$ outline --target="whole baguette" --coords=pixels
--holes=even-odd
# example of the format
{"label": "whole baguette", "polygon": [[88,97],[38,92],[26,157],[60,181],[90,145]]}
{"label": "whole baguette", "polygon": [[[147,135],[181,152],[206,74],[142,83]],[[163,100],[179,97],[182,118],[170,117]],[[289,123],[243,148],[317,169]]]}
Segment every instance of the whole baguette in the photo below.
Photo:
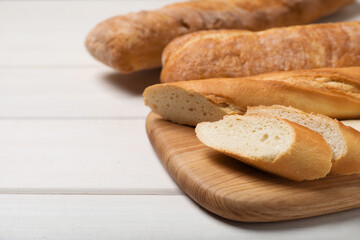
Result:
{"label": "whole baguette", "polygon": [[123,73],[161,66],[161,54],[166,45],[173,39],[181,35],[201,30],[220,29],[238,29],[261,30],[273,27],[306,24],[336,11],[345,5],[353,2],[353,0],[201,0],[172,4],[157,10],[140,12],[117,16],[104,21],[97,25],[88,35],[86,39],[86,46],[88,50],[95,58],[109,66]]}
{"label": "whole baguette", "polygon": [[287,27],[283,28],[276,28],[259,32],[232,30],[204,31],[191,34],[178,38],[169,44],[163,52],[163,69],[161,75],[161,82],[170,82],[200,79],[215,78],[240,77],[278,71],[283,71],[329,67],[339,67],[360,66],[360,21],[348,22]]}
{"label": "whole baguette", "polygon": [[345,125],[339,121],[320,114],[309,113],[309,114],[297,109],[275,105],[273,106],[263,106],[249,107],[247,110],[246,115],[251,114],[259,114],[282,118],[294,122],[321,134],[328,143],[333,152],[332,167],[331,172],[336,174],[345,175],[349,175],[355,173],[360,173],[360,132],[351,127]]}
{"label": "whole baguette", "polygon": [[[210,147],[225,154],[235,158],[245,163],[269,172],[297,181],[308,180],[312,180],[325,177],[330,171],[332,165],[331,161],[332,155],[331,150],[329,146],[320,134],[293,122],[278,118],[262,115],[247,115],[243,116],[237,115],[224,116],[224,119],[217,122],[204,122],[197,125],[195,130],[197,136],[201,142]],[[292,135],[289,143],[285,143],[288,147],[280,151],[273,156],[276,151],[277,145],[275,138],[286,138],[283,133],[275,126],[281,124],[283,129],[289,129]],[[268,144],[272,146],[273,151],[265,151],[261,148]],[[257,122],[259,122],[259,127],[255,127]],[[248,128],[247,132],[244,128]],[[248,134],[240,134],[244,132]],[[241,125],[244,122],[248,123]]]}
{"label": "whole baguette", "polygon": [[279,105],[290,106],[308,112],[320,113],[333,118],[342,119],[353,119],[360,118],[360,67],[351,67],[349,68],[330,68],[271,73],[256,76],[240,78],[214,79],[208,79],[200,81],[187,81],[153,85],[147,88],[143,93],[145,104],[164,118],[180,124],[194,125],[206,121],[217,121],[227,114],[237,113],[241,114],[245,113],[248,106],[267,105]]}

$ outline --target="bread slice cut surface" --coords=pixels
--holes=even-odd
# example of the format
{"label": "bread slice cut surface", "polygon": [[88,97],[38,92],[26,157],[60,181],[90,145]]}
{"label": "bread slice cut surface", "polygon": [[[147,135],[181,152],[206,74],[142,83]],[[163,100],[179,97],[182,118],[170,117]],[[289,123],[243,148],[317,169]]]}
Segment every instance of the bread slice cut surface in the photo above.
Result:
{"label": "bread slice cut surface", "polygon": [[345,125],[335,119],[330,118],[321,114],[307,113],[297,109],[278,105],[272,106],[263,106],[249,107],[246,114],[264,114],[289,120],[306,127],[322,135],[329,145],[333,154],[333,167],[332,172],[339,174],[350,174],[360,172],[360,132]]}
{"label": "bread slice cut surface", "polygon": [[215,122],[206,122],[198,124],[196,128],[196,134],[200,141],[206,145],[219,151],[235,158],[243,162],[264,170],[294,180],[311,180],[321,178],[327,175],[330,171],[332,154],[329,146],[320,134],[302,126],[292,122],[278,118],[264,115],[227,115],[222,120]]}
{"label": "bread slice cut surface", "polygon": [[275,160],[278,155],[288,149],[293,141],[294,137],[294,133],[284,121],[278,121],[275,119],[262,117],[255,120],[252,118],[235,116],[233,117],[230,116],[225,118],[222,122],[211,124],[199,124],[197,130],[198,136],[206,145],[213,146],[218,146],[218,148],[231,152],[240,152],[244,157],[249,158],[258,159],[270,162]]}
{"label": "bread slice cut surface", "polygon": [[215,102],[201,94],[189,91],[177,86],[157,84],[146,89],[144,93],[144,99],[145,105],[149,106],[152,110],[154,112],[160,115],[164,118],[180,124],[184,124],[192,126],[196,126],[197,123],[208,121],[216,121],[220,119],[225,115],[235,113],[244,113],[245,111],[224,102]]}

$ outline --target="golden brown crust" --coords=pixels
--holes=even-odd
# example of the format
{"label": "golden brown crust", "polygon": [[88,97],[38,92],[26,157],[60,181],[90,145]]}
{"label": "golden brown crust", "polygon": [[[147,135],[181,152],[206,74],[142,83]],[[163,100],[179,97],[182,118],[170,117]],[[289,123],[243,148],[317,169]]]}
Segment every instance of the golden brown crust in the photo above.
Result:
{"label": "golden brown crust", "polygon": [[[341,133],[344,143],[345,151],[338,157],[333,159],[333,163],[331,171],[333,174],[348,175],[355,173],[360,173],[360,132],[359,132],[351,127],[346,126],[342,123],[335,119],[332,119],[322,115],[317,114],[316,116],[322,119],[322,121],[324,124],[328,122],[337,127]],[[279,109],[284,111],[285,109],[283,106],[276,105],[268,107],[263,106],[249,107],[246,114],[262,114],[274,116],[272,111]],[[304,116],[305,119],[310,119],[307,121],[311,121],[310,114],[305,113],[297,109],[289,108],[285,110],[287,110],[296,114]],[[342,143],[338,143],[337,146],[342,145]],[[334,136],[335,132],[330,136]],[[316,131],[316,129],[311,129]],[[290,119],[287,120],[291,121]]]}
{"label": "golden brown crust", "polygon": [[325,177],[330,171],[332,164],[331,162],[332,154],[330,147],[321,135],[307,128],[293,122],[278,118],[269,116],[269,118],[275,118],[279,121],[285,121],[294,132],[294,139],[290,148],[282,154],[277,156],[273,161],[266,161],[258,159],[248,158],[244,156],[238,155],[226,150],[215,148],[217,150],[248,164],[268,172],[290,179],[298,181],[307,180],[312,180]]}
{"label": "golden brown crust", "polygon": [[[239,78],[215,79],[208,79],[200,81],[188,81],[169,83],[162,86],[178,86],[190,92],[196,92],[217,103],[224,103],[237,106],[245,113],[247,106],[254,106],[263,105],[267,106],[280,104],[278,105],[290,106],[308,112],[320,113],[333,118],[342,119],[353,119],[360,118],[360,86],[359,81],[360,71],[360,67],[353,67],[351,68],[344,68],[305,70],[301,71],[272,73],[249,77]],[[311,84],[317,81],[317,77],[326,82],[330,83],[329,87],[325,84]],[[343,83],[339,87],[335,84],[339,82]],[[353,87],[343,88],[344,85]],[[157,87],[161,88],[162,84]]]}
{"label": "golden brown crust", "polygon": [[360,22],[341,22],[343,23],[319,24],[281,28],[276,28],[259,32],[232,30],[204,31],[191,34],[176,39],[165,48],[163,55],[163,68],[161,76],[161,82],[169,82],[213,78],[238,77],[254,75],[269,72],[326,67],[360,66]]}
{"label": "golden brown crust", "polygon": [[333,166],[331,172],[336,174],[345,175],[349,175],[355,173],[360,173],[360,132],[359,132],[351,127],[343,125],[340,121],[338,124],[343,135],[347,146],[346,154],[341,158],[334,162],[333,161]]}
{"label": "golden brown crust", "polygon": [[143,69],[161,66],[161,53],[165,46],[173,39],[184,34],[201,30],[218,29],[238,29],[261,30],[274,27],[308,23],[331,13],[354,1],[351,0],[235,0],[202,0],[173,4],[157,10],[132,13],[111,18],[97,25],[88,35],[86,41],[86,46],[89,52],[97,59],[121,72],[125,73]]}
{"label": "golden brown crust", "polygon": [[344,125],[349,126],[356,130],[360,132],[360,120],[344,120],[342,121],[341,121]]}
{"label": "golden brown crust", "polygon": [[[294,145],[289,151],[275,159],[273,167],[279,171],[283,176],[288,175],[289,178],[299,181],[300,180],[311,180],[324,177],[330,172],[332,164],[331,162],[332,156],[332,152],[330,147],[325,140],[320,134],[300,125],[290,121],[284,120],[290,125],[292,126],[295,132],[295,138]],[[289,172],[289,168],[293,170],[293,172]]]}

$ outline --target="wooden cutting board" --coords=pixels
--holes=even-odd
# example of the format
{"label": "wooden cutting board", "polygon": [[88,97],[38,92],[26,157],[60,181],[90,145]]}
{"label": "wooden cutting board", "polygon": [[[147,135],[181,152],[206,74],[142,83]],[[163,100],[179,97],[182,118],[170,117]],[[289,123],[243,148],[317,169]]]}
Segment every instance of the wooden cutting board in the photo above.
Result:
{"label": "wooden cutting board", "polygon": [[194,128],[175,124],[164,120],[154,113],[150,113],[147,119],[146,126],[148,136],[154,148],[166,169],[175,181],[194,201],[209,211],[228,219],[246,222],[268,222],[302,218],[330,213],[360,207],[360,175],[342,176],[329,176],[321,180],[297,182],[285,179],[250,167],[234,159],[217,152],[203,145],[195,136]]}

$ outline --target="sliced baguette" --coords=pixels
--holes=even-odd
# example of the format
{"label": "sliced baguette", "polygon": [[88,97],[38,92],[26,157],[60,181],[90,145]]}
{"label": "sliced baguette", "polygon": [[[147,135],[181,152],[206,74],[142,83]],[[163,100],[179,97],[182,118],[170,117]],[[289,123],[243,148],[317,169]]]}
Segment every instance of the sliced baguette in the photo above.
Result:
{"label": "sliced baguette", "polygon": [[279,104],[287,106],[292,106],[303,111],[319,113],[338,119],[351,119],[360,118],[360,67],[351,67],[349,68],[329,68],[272,73],[243,78],[209,79],[198,81],[188,81],[153,85],[144,91],[144,100],[146,105],[164,118],[177,123],[195,126],[198,123],[205,121],[215,121],[221,119],[224,115],[234,113],[245,113],[248,106],[267,105],[274,105]]}
{"label": "sliced baguette", "polygon": [[283,118],[301,125],[321,134],[331,148],[333,153],[332,166],[331,172],[337,174],[346,175],[360,172],[360,133],[351,127],[346,126],[337,120],[320,114],[306,113],[300,110],[289,107],[286,107],[277,105],[275,106],[265,106],[249,107],[246,114],[263,114],[276,117]]}
{"label": "sliced baguette", "polygon": [[344,125],[349,126],[360,132],[360,120],[345,120],[341,121]]}
{"label": "sliced baguette", "polygon": [[331,166],[332,153],[329,146],[321,135],[309,129],[290,121],[274,117],[263,115],[227,115],[222,120],[215,122],[206,122],[198,124],[195,130],[197,136],[201,142],[208,146],[248,164],[261,169],[296,181],[317,179],[324,177],[330,172]]}

